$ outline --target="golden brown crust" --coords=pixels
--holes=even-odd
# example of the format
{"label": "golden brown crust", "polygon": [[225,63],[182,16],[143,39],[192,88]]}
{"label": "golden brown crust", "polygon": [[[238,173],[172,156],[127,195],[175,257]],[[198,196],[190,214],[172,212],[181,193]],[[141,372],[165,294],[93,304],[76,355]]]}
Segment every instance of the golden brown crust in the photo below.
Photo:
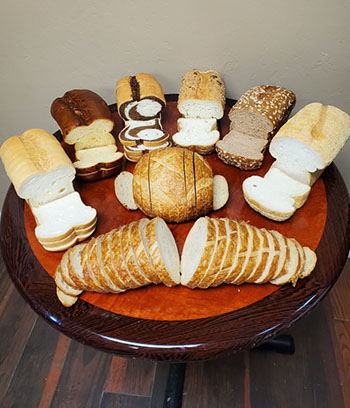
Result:
{"label": "golden brown crust", "polygon": [[58,124],[61,130],[64,140],[72,130],[80,126],[90,126],[95,120],[102,119],[108,119],[111,123],[111,131],[114,125],[111,112],[106,102],[97,94],[92,91],[84,89],[76,89],[74,90],[68,91],[61,97],[55,99],[51,106],[51,114]]}

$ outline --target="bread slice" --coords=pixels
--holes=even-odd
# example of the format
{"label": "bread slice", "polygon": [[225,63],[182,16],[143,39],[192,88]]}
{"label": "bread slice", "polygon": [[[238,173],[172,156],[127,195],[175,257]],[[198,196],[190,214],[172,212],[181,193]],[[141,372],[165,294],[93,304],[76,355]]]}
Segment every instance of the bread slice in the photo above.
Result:
{"label": "bread slice", "polygon": [[55,275],[55,283],[58,288],[63,292],[68,295],[73,296],[78,296],[83,291],[73,286],[68,285],[66,282],[63,278],[62,268],[61,264],[56,268]]}
{"label": "bread slice", "polygon": [[115,179],[114,183],[115,191],[116,196],[122,205],[129,210],[137,210],[138,208],[134,200],[133,189],[133,173],[126,171],[122,171]]}
{"label": "bread slice", "polygon": [[229,198],[229,189],[227,181],[225,177],[221,175],[214,175],[213,180],[213,210],[215,211],[225,206]]}
{"label": "bread slice", "polygon": [[263,265],[266,265],[266,254],[269,248],[268,241],[266,234],[263,233],[263,231],[256,227],[250,225],[250,228],[252,228],[254,234],[253,245],[252,251],[250,256],[249,265],[247,268],[249,273],[247,273],[244,279],[244,283],[250,282],[254,282],[255,277],[260,275],[262,268],[263,270]]}
{"label": "bread slice", "polygon": [[276,221],[284,221],[291,217],[299,206],[306,200],[310,191],[310,187],[296,181],[288,176],[284,175],[279,169],[273,168],[269,177],[252,176],[244,180],[242,185],[244,197],[246,201],[253,209],[266,217]]}
{"label": "bread slice", "polygon": [[59,287],[56,287],[56,294],[61,303],[66,307],[70,307],[76,303],[78,299],[78,297],[70,295],[67,294],[62,291],[61,291]]}
{"label": "bread slice", "polygon": [[114,145],[116,145],[116,141],[114,137],[111,133],[105,132],[86,132],[85,136],[80,138],[74,145],[75,151],[79,151],[87,149],[91,149],[93,148]]}
{"label": "bread slice", "polygon": [[216,150],[219,158],[225,163],[239,168],[243,170],[252,170],[260,168],[263,162],[264,154],[268,141],[268,140],[243,133],[236,130],[231,130],[224,138],[216,143]]}
{"label": "bread slice", "polygon": [[209,217],[202,217],[197,219],[188,234],[184,243],[181,258],[180,271],[181,269],[181,284],[185,286],[193,288],[196,287],[203,277],[208,267],[213,254],[216,243],[216,226],[211,222]]}
{"label": "bread slice", "polygon": [[[268,231],[277,239],[279,245],[278,248],[279,255],[278,256],[278,262],[275,269],[272,273],[267,276],[266,281],[266,282],[272,279],[275,279],[279,277],[282,272],[283,274],[283,269],[285,265],[288,253],[289,253],[287,239],[289,238],[284,237],[282,234],[277,231],[273,230]],[[275,243],[275,251],[277,247]]]}
{"label": "bread slice", "polygon": [[299,277],[303,279],[310,275],[311,273],[314,269],[316,265],[317,261],[317,257],[314,251],[313,251],[309,248],[305,246],[303,248],[305,256],[305,259],[304,268]]}
{"label": "bread slice", "polygon": [[289,250],[288,256],[285,265],[283,273],[277,278],[269,280],[272,284],[281,285],[291,282],[295,279],[298,273],[300,265],[300,257],[296,243],[294,239],[288,239],[287,242]]}
{"label": "bread slice", "polygon": [[272,156],[280,161],[293,163],[305,170],[311,172],[327,167],[335,158],[350,136],[350,115],[333,106],[326,106],[319,103],[312,103],[305,106],[284,125],[280,129],[271,142],[269,150]]}
{"label": "bread slice", "polygon": [[215,146],[218,141],[220,137],[219,131],[215,130],[207,132],[193,128],[194,129],[183,130],[176,133],[172,136],[173,143],[177,146],[189,149],[198,153],[204,155],[210,154],[215,151]]}
{"label": "bread slice", "polygon": [[118,151],[116,144],[102,146],[81,150],[76,150],[75,154],[76,160],[73,164],[77,171],[77,176],[89,180],[95,180],[111,176],[118,172],[121,169],[123,160],[123,153]]}
{"label": "bread slice", "polygon": [[184,131],[196,130],[199,134],[200,132],[204,133],[208,133],[213,131],[218,130],[217,118],[208,118],[202,119],[204,118],[184,117],[180,117],[177,121],[177,128],[179,132]]}
{"label": "bread slice", "polygon": [[322,175],[323,169],[312,172],[314,173],[309,172],[293,162],[279,160],[275,160],[271,165],[270,169],[277,168],[293,179],[311,187],[318,179]]}
{"label": "bread slice", "polygon": [[177,246],[173,234],[163,219],[158,216],[147,223],[145,229],[145,233],[148,245],[149,252],[154,266],[162,281],[167,286],[173,286],[180,283],[180,259]]}

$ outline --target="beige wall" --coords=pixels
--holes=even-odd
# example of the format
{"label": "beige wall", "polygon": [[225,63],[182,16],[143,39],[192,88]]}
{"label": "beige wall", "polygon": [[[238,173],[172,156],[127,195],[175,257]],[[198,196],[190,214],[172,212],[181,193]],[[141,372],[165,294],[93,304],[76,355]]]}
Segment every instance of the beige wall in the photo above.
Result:
{"label": "beige wall", "polygon": [[[88,88],[100,94],[109,103],[115,103],[114,86],[121,76],[143,72],[152,72],[163,86],[165,93],[178,92],[182,74],[191,68],[206,69],[212,68],[221,72],[225,81],[228,97],[237,98],[246,90],[257,84],[278,84],[291,89],[296,93],[298,101],[294,113],[306,104],[315,101],[333,105],[350,113],[350,4],[348,0],[297,0],[285,2],[280,0],[224,1],[171,1],[61,0],[57,1],[43,0],[26,1],[1,0],[0,44],[1,82],[1,142],[11,135],[20,134],[28,128],[39,127],[54,132],[58,127],[50,116],[49,107],[54,98],[73,88]],[[350,141],[335,161],[350,188]],[[1,165],[0,176],[0,201],[4,198],[9,182]]]}

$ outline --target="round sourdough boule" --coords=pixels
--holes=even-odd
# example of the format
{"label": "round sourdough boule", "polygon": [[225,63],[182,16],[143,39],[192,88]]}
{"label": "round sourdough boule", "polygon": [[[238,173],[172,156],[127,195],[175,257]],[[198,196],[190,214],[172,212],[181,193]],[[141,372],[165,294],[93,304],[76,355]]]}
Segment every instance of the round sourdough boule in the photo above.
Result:
{"label": "round sourdough boule", "polygon": [[138,208],[150,217],[158,216],[169,222],[180,222],[190,220],[209,213],[213,208],[213,175],[212,168],[202,156],[186,149],[175,147],[167,147],[144,154],[134,168],[133,187],[134,200]]}

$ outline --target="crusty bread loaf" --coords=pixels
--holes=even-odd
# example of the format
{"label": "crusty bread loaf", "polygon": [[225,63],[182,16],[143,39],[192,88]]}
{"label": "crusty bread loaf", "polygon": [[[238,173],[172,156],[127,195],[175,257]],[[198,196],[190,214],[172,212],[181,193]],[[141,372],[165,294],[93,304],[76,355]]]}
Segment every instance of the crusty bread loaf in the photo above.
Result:
{"label": "crusty bread loaf", "polygon": [[254,176],[245,179],[242,185],[244,197],[246,201],[253,209],[266,217],[276,221],[284,221],[291,217],[297,209],[303,205],[307,199],[310,192],[310,186],[304,184],[294,179],[276,167],[269,170],[264,177]]}
{"label": "crusty bread loaf", "polygon": [[262,138],[271,137],[288,118],[295,105],[296,99],[293,92],[284,88],[277,86],[261,85],[250,89],[240,97],[235,105],[231,109],[229,113],[229,118],[231,122],[230,128],[249,135]]}
{"label": "crusty bread loaf", "polygon": [[216,151],[219,158],[225,163],[239,168],[243,170],[254,170],[260,168],[263,162],[264,154],[268,141],[268,140],[245,134],[236,130],[231,130],[224,138],[216,143]]}
{"label": "crusty bread loaf", "polygon": [[329,165],[335,158],[346,142],[350,135],[350,115],[333,106],[326,106],[319,103],[312,103],[305,106],[284,125],[278,132],[273,139],[270,145],[270,152],[272,156],[280,161],[296,164],[306,171],[313,172],[319,169],[323,169]]}
{"label": "crusty bread loaf", "polygon": [[153,283],[157,284],[161,282],[168,286],[177,285],[180,281],[179,266],[180,264],[178,250],[173,235],[163,220],[158,217],[152,220],[142,219],[119,227],[92,239],[87,243],[71,248],[65,253],[56,269],[55,276],[58,297],[64,306],[72,306],[77,300],[77,296],[84,290],[106,293],[119,293],[127,289],[133,289]]}
{"label": "crusty bread loaf", "polygon": [[[275,231],[269,231],[265,229],[259,229],[244,222],[233,222],[227,219],[213,221],[206,217],[202,217],[197,220],[188,234],[183,247],[180,266],[181,274],[181,284],[192,288],[199,287],[203,288],[217,286],[216,278],[220,283],[224,282],[232,284],[242,284],[246,282],[255,283],[262,283],[269,282],[280,285],[291,282],[294,286],[298,279],[308,276],[314,268],[317,261],[316,254],[310,248],[301,246],[295,239],[285,237]],[[237,247],[235,249],[230,238],[230,231]],[[229,256],[229,264],[224,259],[220,264],[219,259]],[[226,233],[223,229],[226,225]],[[211,264],[215,265],[212,270]]]}
{"label": "crusty bread loaf", "polygon": [[98,95],[92,91],[84,89],[76,89],[67,92],[61,97],[55,99],[51,106],[51,114],[58,124],[61,130],[65,142],[73,145],[79,142],[84,143],[82,139],[90,139],[93,145],[88,147],[94,147],[99,146],[98,135],[103,135],[112,131],[114,124],[110,110],[105,101]]}
{"label": "crusty bread loaf", "polygon": [[183,76],[178,101],[178,111],[187,118],[214,118],[219,119],[223,117],[225,105],[225,88],[224,83],[219,73],[213,70],[201,71],[194,69],[189,71]]}
{"label": "crusty bread loaf", "polygon": [[57,199],[74,191],[72,183],[75,176],[75,170],[71,161],[57,140],[53,135],[42,129],[29,129],[20,136],[13,136],[7,139],[2,145],[0,149],[0,155],[7,174],[13,184],[18,196],[24,199],[30,200],[32,206],[38,206]]}
{"label": "crusty bread loaf", "polygon": [[125,76],[118,81],[116,87],[116,95],[118,112],[122,119],[127,120],[147,120],[160,117],[161,112],[164,108],[166,103],[162,88],[153,75],[146,73],[142,73],[132,76]]}

